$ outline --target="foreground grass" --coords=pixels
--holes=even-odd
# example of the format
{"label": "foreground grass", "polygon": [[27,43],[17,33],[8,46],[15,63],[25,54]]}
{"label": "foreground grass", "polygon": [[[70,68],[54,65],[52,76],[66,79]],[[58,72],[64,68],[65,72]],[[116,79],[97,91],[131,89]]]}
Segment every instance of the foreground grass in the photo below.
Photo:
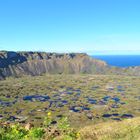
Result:
{"label": "foreground grass", "polygon": [[98,124],[85,127],[80,130],[72,129],[69,124],[67,118],[63,118],[55,125],[51,125],[51,121],[52,121],[50,116],[47,116],[45,120],[44,125],[41,127],[35,127],[29,128],[18,125],[11,125],[6,127],[2,127],[0,130],[0,140],[140,140],[140,118],[137,118],[125,120],[118,122],[106,122]]}
{"label": "foreground grass", "polygon": [[20,124],[13,124],[15,125],[9,124],[1,124],[0,131],[0,140],[75,140],[79,138],[79,132],[70,127],[67,117],[64,117],[60,118],[56,125],[56,122],[55,124],[50,111],[48,113],[44,120],[43,126],[38,127],[34,127],[30,124],[26,124],[25,126],[21,126]]}
{"label": "foreground grass", "polygon": [[133,118],[135,119],[130,119],[118,122],[111,122],[101,123],[94,126],[88,126],[82,129],[81,129],[80,133],[81,135],[80,139],[85,140],[85,139],[88,140],[140,140],[140,118]]}

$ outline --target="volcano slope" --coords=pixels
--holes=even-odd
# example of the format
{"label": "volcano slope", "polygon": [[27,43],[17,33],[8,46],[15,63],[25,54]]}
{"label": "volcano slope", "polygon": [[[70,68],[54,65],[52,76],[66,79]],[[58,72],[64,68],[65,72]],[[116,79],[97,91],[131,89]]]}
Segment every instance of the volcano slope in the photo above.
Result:
{"label": "volcano slope", "polygon": [[1,79],[7,77],[11,76],[16,77],[20,77],[26,75],[30,75],[34,76],[39,75],[46,73],[51,74],[69,74],[88,73],[104,73],[104,69],[107,65],[105,62],[91,58],[87,54],[79,53],[61,54],[55,53],[35,52],[8,52],[2,51],[4,52],[0,52],[0,75]]}

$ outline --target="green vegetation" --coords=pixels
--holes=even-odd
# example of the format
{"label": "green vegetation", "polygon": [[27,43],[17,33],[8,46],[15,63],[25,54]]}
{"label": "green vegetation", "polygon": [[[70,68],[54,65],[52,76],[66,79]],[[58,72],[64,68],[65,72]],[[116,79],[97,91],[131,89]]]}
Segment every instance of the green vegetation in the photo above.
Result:
{"label": "green vegetation", "polygon": [[20,126],[19,124],[15,125],[3,126],[0,130],[0,139],[3,140],[139,140],[140,138],[140,118],[136,118],[132,119],[124,120],[120,122],[110,122],[100,123],[95,125],[87,126],[78,131],[76,129],[70,128],[68,121],[66,117],[61,118],[57,125],[51,125],[51,114],[48,114],[45,120],[44,125],[45,126],[39,127],[31,127],[31,128]]}
{"label": "green vegetation", "polygon": [[75,130],[71,128],[66,117],[62,117],[58,122],[56,125],[52,124],[53,120],[52,119],[51,113],[49,112],[46,117],[44,123],[42,127],[31,127],[29,124],[24,127],[25,126],[20,126],[19,124],[9,125],[5,126],[4,124],[0,129],[0,140],[41,140],[45,139],[50,140],[57,140],[55,139],[64,140],[74,140],[79,138],[79,133]]}
{"label": "green vegetation", "polygon": [[[0,81],[0,125],[1,123],[0,135],[2,140],[31,139],[36,140],[40,139],[69,140],[77,139],[82,140],[95,140],[116,140],[132,140],[139,140],[140,120],[140,97],[139,93],[140,89],[139,85],[140,81],[140,77],[130,76],[88,75],[84,75],[46,75],[34,77],[29,76],[20,78],[7,78],[6,80]],[[31,124],[32,126],[27,127],[27,124]]]}

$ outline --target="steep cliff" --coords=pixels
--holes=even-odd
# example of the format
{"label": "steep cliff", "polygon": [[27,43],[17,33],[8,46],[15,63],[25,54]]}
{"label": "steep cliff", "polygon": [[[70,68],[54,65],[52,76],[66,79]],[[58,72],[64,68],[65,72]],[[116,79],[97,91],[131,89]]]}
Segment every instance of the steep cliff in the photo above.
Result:
{"label": "steep cliff", "polygon": [[87,73],[91,73],[89,74],[96,73],[104,73],[107,66],[107,64],[103,61],[97,60],[90,57],[86,54],[82,53],[59,54],[55,53],[35,52],[13,52],[1,51],[0,54],[0,77],[1,79],[5,77],[13,76],[17,77],[25,75],[31,75],[35,76],[36,75],[40,75],[44,73],[55,74],[64,74],[62,73],[68,74]]}

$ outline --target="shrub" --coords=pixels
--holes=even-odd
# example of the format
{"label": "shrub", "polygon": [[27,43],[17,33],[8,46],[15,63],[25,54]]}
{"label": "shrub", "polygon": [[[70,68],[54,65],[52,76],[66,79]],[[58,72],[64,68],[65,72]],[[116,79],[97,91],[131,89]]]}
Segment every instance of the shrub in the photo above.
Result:
{"label": "shrub", "polygon": [[62,117],[61,119],[57,120],[57,124],[53,125],[52,122],[53,121],[51,113],[49,112],[45,118],[43,127],[34,127],[27,130],[25,127],[18,125],[20,124],[11,125],[3,127],[0,128],[0,140],[41,140],[46,139],[53,140],[57,139],[68,140],[75,140],[77,138],[78,134],[74,129],[70,128],[69,122],[67,117]]}

